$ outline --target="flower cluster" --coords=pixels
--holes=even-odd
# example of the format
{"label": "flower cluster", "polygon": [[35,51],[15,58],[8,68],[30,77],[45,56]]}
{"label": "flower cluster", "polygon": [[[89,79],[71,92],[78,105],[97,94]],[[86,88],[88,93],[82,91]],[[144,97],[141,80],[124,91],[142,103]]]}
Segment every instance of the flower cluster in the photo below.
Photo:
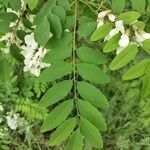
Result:
{"label": "flower cluster", "polygon": [[7,124],[10,129],[15,130],[17,129],[18,125],[19,121],[18,123],[19,118],[19,114],[16,114],[12,112],[8,112],[6,118]]}
{"label": "flower cluster", "polygon": [[[110,21],[115,23],[115,28],[113,28],[105,38],[104,41],[108,41],[117,34],[120,33],[121,33],[121,36],[118,45],[119,43],[119,47],[117,49],[116,53],[117,55],[129,45],[132,44],[137,44],[138,46],[142,45],[142,42],[147,39],[150,39],[150,33],[146,33],[145,31],[138,29],[134,30],[134,37],[136,38],[132,38],[131,36],[131,32],[129,28],[127,30],[125,27],[123,20],[117,20],[117,17],[111,13],[111,10],[105,10],[107,11],[103,11],[98,14],[98,18],[97,21],[98,23],[97,28],[101,27],[104,23],[105,20],[104,20],[107,15]],[[131,40],[131,39],[136,39],[132,41]]]}
{"label": "flower cluster", "polygon": [[32,33],[25,36],[25,44],[27,45],[23,45],[21,48],[24,50],[20,53],[25,57],[24,62],[24,66],[25,64],[24,70],[25,72],[28,71],[32,74],[36,76],[39,76],[40,74],[41,69],[51,66],[51,64],[46,63],[42,62],[42,60],[47,52],[48,52],[48,50],[41,47],[38,47],[38,43],[36,42],[34,38],[34,34]]}

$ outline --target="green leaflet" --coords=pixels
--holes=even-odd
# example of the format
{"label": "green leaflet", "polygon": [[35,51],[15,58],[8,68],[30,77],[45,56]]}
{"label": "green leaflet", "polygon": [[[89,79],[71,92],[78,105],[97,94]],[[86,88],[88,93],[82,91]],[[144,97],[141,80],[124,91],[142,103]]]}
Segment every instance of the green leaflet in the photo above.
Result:
{"label": "green leaflet", "polygon": [[142,95],[144,98],[150,96],[150,65],[149,65],[146,71],[143,81],[142,91]]}
{"label": "green leaflet", "polygon": [[132,4],[133,9],[134,9],[142,13],[146,12],[145,11],[146,4],[146,0],[130,0]]}
{"label": "green leaflet", "polygon": [[58,39],[55,37],[50,38],[50,39],[47,44],[46,47],[48,49],[57,49],[55,48],[61,49],[62,46],[66,46],[70,44],[71,44],[72,36],[73,35],[69,32],[63,32],[61,37],[62,38]]}
{"label": "green leaflet", "polygon": [[148,54],[150,54],[150,39],[145,40],[142,44],[143,46],[143,48]]}
{"label": "green leaflet", "polygon": [[150,59],[145,59],[141,61],[133,66],[129,69],[127,71],[123,76],[123,78],[122,76],[123,80],[129,80],[134,79],[140,77],[144,75],[147,69],[148,65],[150,65]]}
{"label": "green leaflet", "polygon": [[110,80],[107,74],[103,72],[100,68],[93,64],[81,63],[77,65],[77,71],[81,77],[85,80],[91,81],[99,84],[104,84],[109,82]]}
{"label": "green leaflet", "polygon": [[79,27],[78,32],[80,36],[86,38],[90,36],[91,36],[91,35],[94,31],[97,25],[97,23],[95,22],[85,22],[87,23],[82,23]]}
{"label": "green leaflet", "polygon": [[65,80],[56,84],[48,90],[42,98],[40,102],[39,103],[40,106],[43,107],[47,107],[51,105],[56,103],[62,99],[66,96],[67,96],[67,95],[70,91],[72,87],[72,80]]}
{"label": "green leaflet", "polygon": [[116,70],[121,68],[128,64],[136,55],[138,53],[138,49],[136,45],[132,44],[133,45],[130,45],[127,47],[119,54],[114,58],[110,65],[110,69],[112,70]]}
{"label": "green leaflet", "polygon": [[45,46],[48,41],[50,38],[50,25],[48,19],[47,21],[47,17],[43,18],[43,19],[40,24],[37,25],[34,32],[35,38],[35,39],[40,45]]}
{"label": "green leaflet", "polygon": [[51,11],[53,7],[54,7],[57,0],[47,0],[49,1],[45,2],[40,11],[37,15],[36,20],[35,18],[35,22],[37,25],[40,24],[44,17],[47,17],[48,15]]}
{"label": "green leaflet", "polygon": [[52,13],[58,16],[62,24],[63,22],[64,24],[66,17],[66,12],[62,6],[57,6],[55,5],[52,10]]}
{"label": "green leaflet", "polygon": [[20,10],[21,6],[21,1],[19,0],[12,0],[14,1],[10,0],[7,0],[7,2],[10,8],[14,9],[12,10],[18,10],[16,11]]}
{"label": "green leaflet", "polygon": [[61,39],[62,31],[62,27],[60,19],[57,15],[50,13],[49,12],[48,19],[51,27],[51,31],[54,36],[59,39],[60,37]]}
{"label": "green leaflet", "polygon": [[91,41],[97,41],[103,39],[109,32],[112,28],[110,24],[109,23],[105,23],[104,25],[100,27],[95,30],[91,37]]}
{"label": "green leaflet", "polygon": [[80,124],[82,133],[86,140],[91,143],[91,145],[97,148],[102,148],[103,146],[103,144],[101,136],[97,128],[93,125],[86,119],[82,117],[80,119]]}
{"label": "green leaflet", "polygon": [[105,45],[103,49],[103,51],[104,53],[108,53],[113,51],[117,49],[119,47],[120,33],[118,33],[118,34],[112,37]]}
{"label": "green leaflet", "polygon": [[55,128],[61,124],[68,116],[72,110],[73,108],[73,100],[68,100],[66,101],[65,101],[60,104],[50,112],[44,122],[41,128],[41,132],[44,132],[49,131]]}
{"label": "green leaflet", "polygon": [[105,121],[102,115],[98,109],[88,102],[82,100],[78,100],[78,109],[81,116],[86,119],[94,125],[97,129],[101,131],[105,131],[107,130],[107,126]]}
{"label": "green leaflet", "polygon": [[123,0],[112,0],[112,7],[113,11],[119,14],[119,13],[123,12],[123,11],[125,7],[125,2],[127,1]]}
{"label": "green leaflet", "polygon": [[12,44],[10,48],[10,51],[13,57],[17,60],[21,62],[23,62],[24,58],[24,57],[21,53],[20,54],[21,50],[16,44]]}
{"label": "green leaflet", "polygon": [[80,59],[84,62],[96,64],[103,64],[107,62],[107,59],[106,58],[99,50],[90,48],[90,47],[83,46],[77,49],[77,54]]}
{"label": "green leaflet", "polygon": [[10,80],[11,67],[11,63],[10,65],[7,60],[3,58],[2,61],[0,57],[0,59],[0,64],[1,68],[0,75],[0,79],[2,82],[6,82]]}
{"label": "green leaflet", "polygon": [[65,0],[61,1],[63,0],[58,0],[58,5],[62,6],[65,10],[70,10],[70,4],[68,0]]}
{"label": "green leaflet", "polygon": [[71,74],[72,70],[72,64],[66,62],[62,62],[62,63],[52,65],[52,66],[45,69],[40,75],[37,79],[37,82],[51,82],[57,79],[61,78],[66,75]]}
{"label": "green leaflet", "polygon": [[118,19],[123,20],[123,21],[125,24],[129,24],[129,25],[135,22],[141,15],[141,14],[135,11],[129,11],[124,13],[123,13],[118,16]]}
{"label": "green leaflet", "polygon": [[39,0],[27,0],[27,3],[30,9],[33,10],[35,7],[36,9],[37,3],[38,5]]}
{"label": "green leaflet", "polygon": [[59,145],[59,144],[68,138],[68,137],[74,129],[76,125],[77,121],[76,122],[76,118],[71,118],[67,120],[62,123],[54,132],[51,137],[48,143],[49,146]]}
{"label": "green leaflet", "polygon": [[109,104],[106,98],[103,94],[103,93],[99,91],[96,87],[86,82],[81,81],[83,82],[78,82],[77,85],[77,89],[80,96],[85,100],[91,103],[97,107],[103,108],[104,109],[109,107]]}
{"label": "green leaflet", "polygon": [[83,144],[83,137],[81,133],[79,127],[77,130],[73,132],[65,148],[65,150],[82,150]]}
{"label": "green leaflet", "polygon": [[60,48],[58,47],[51,50],[47,53],[43,60],[44,61],[50,63],[54,63],[54,64],[62,62],[63,64],[64,59],[71,57],[72,50],[71,45],[67,45],[69,46],[61,46]]}

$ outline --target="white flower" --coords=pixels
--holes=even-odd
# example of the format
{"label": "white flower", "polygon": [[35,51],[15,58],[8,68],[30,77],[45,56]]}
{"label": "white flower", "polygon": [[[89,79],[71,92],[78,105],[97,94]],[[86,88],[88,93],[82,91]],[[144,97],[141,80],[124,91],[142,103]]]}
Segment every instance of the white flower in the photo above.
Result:
{"label": "white flower", "polygon": [[116,27],[110,31],[108,35],[105,37],[104,41],[108,41],[109,40],[114,36],[120,32],[121,32],[123,35],[125,31],[123,30],[125,30],[123,25],[123,21],[121,20],[117,21],[116,20],[115,25]]}
{"label": "white flower", "polygon": [[0,38],[0,41],[3,42],[3,40],[6,44],[6,47],[5,48],[1,48],[2,51],[3,49],[4,53],[9,53],[11,44],[14,42],[14,37],[13,33],[9,32],[7,33]]}
{"label": "white flower", "polygon": [[4,109],[1,103],[0,104],[0,110],[2,113]]}
{"label": "white flower", "polygon": [[25,36],[25,44],[27,44],[22,46],[23,51],[21,53],[25,58],[24,63],[25,67],[24,65],[24,70],[25,72],[28,71],[32,74],[36,76],[39,76],[41,71],[41,69],[51,66],[51,64],[46,63],[42,62],[42,60],[47,52],[48,52],[48,50],[41,47],[39,49],[38,44],[37,42],[36,42],[34,38],[34,34],[32,33],[30,34]]}
{"label": "white flower", "polygon": [[140,31],[135,31],[136,41],[140,43],[142,43],[144,40],[149,39],[150,39],[150,33],[147,33],[142,30],[138,30]]}
{"label": "white flower", "polygon": [[118,47],[116,53],[117,55],[125,49],[130,43],[129,35],[129,31],[126,31],[125,33],[121,35],[121,39],[119,41],[119,49]]}
{"label": "white flower", "polygon": [[97,28],[98,28],[104,24],[104,18],[112,11],[110,10],[105,10],[107,11],[103,11],[98,14],[97,22],[98,22]]}
{"label": "white flower", "polygon": [[16,114],[12,112],[8,112],[6,118],[7,124],[10,129],[15,130],[17,129],[18,125],[19,114]]}
{"label": "white flower", "polygon": [[111,22],[115,22],[116,18],[116,16],[112,14],[108,14],[108,17]]}

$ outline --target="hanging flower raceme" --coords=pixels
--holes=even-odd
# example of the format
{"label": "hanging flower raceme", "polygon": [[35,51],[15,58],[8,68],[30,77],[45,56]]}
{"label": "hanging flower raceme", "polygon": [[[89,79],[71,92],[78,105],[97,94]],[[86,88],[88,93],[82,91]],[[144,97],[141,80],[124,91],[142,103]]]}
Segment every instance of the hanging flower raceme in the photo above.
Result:
{"label": "hanging flower raceme", "polygon": [[34,34],[32,33],[30,34],[25,36],[25,44],[27,44],[22,46],[23,51],[21,52],[24,57],[25,57],[24,63],[25,67],[24,65],[24,70],[25,72],[28,71],[32,74],[36,76],[39,76],[41,71],[41,69],[51,66],[51,64],[42,62],[42,60],[47,52],[47,49],[41,48],[43,47],[38,47],[38,43],[36,42],[34,38]]}
{"label": "hanging flower raceme", "polygon": [[116,27],[110,31],[108,35],[105,37],[104,41],[108,41],[109,40],[114,36],[120,32],[123,34],[125,33],[124,24],[123,26],[123,21],[121,20],[117,21],[116,20],[115,25]]}
{"label": "hanging flower raceme", "polygon": [[104,24],[104,20],[107,15],[109,19],[111,22],[114,22],[116,18],[111,12],[111,10],[105,10],[107,11],[103,11],[98,14],[97,23],[98,23],[97,28],[103,25]]}
{"label": "hanging flower raceme", "polygon": [[118,47],[116,52],[117,56],[120,52],[124,51],[122,50],[124,49],[130,44],[129,33],[130,33],[128,29],[124,34],[121,35],[121,39],[119,41],[119,47]]}
{"label": "hanging flower raceme", "polygon": [[136,40],[140,45],[144,40],[149,39],[150,39],[150,33],[146,33],[146,32],[142,30],[137,30],[139,31],[135,31]]}

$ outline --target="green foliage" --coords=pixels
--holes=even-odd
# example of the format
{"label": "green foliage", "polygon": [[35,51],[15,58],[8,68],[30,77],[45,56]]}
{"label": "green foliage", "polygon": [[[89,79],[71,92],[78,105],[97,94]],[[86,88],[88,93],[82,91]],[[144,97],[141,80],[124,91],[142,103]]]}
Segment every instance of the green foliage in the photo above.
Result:
{"label": "green foliage", "polygon": [[125,2],[127,1],[123,0],[112,0],[112,7],[113,11],[119,14],[120,13],[124,10],[125,6]]}

